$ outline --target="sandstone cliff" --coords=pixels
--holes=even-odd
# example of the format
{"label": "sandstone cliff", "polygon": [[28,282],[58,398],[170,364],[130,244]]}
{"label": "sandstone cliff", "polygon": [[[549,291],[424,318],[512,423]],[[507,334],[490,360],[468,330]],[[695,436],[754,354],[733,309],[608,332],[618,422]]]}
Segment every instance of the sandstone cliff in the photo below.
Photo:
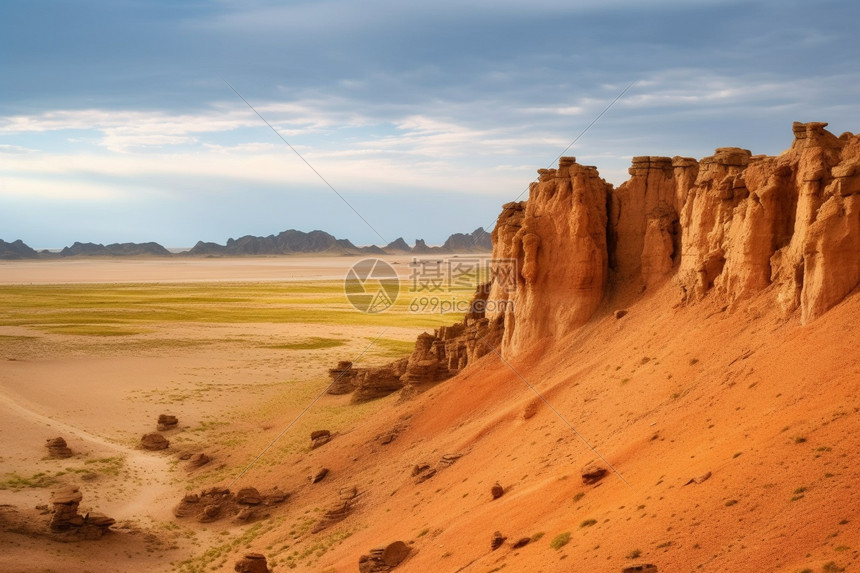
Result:
{"label": "sandstone cliff", "polygon": [[513,311],[489,317],[504,317],[503,353],[515,354],[546,338],[556,336],[586,323],[610,293],[632,286],[641,290],[666,280],[674,280],[684,301],[692,302],[707,296],[721,297],[729,306],[768,288],[786,318],[799,309],[800,321],[806,324],[833,307],[860,284],[860,136],[846,133],[838,137],[825,130],[825,123],[794,123],[795,138],[790,149],[775,157],[757,155],[740,148],[718,148],[714,155],[701,160],[679,157],[634,157],[629,180],[616,189],[600,178],[595,168],[578,165],[573,158],[561,158],[558,169],[539,170],[539,180],[532,184],[528,201],[505,205],[493,232],[494,258],[513,258],[519,263],[518,286],[512,294],[495,284],[489,298],[513,301]]}

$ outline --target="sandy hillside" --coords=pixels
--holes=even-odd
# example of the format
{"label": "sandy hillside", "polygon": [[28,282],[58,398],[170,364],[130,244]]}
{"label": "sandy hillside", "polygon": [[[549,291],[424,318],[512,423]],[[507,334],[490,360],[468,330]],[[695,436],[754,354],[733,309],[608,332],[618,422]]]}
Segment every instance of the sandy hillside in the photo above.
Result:
{"label": "sandy hillside", "polygon": [[[354,485],[363,493],[354,514],[329,530],[349,537],[323,556],[298,567],[310,571],[355,571],[358,556],[398,538],[409,543],[415,552],[397,571],[489,571],[501,567],[514,571],[614,570],[649,562],[663,571],[819,571],[852,570],[860,558],[860,541],[853,508],[860,505],[853,454],[860,445],[856,430],[860,424],[860,355],[845,351],[860,344],[854,318],[860,307],[857,295],[808,328],[775,317],[763,300],[745,311],[727,312],[709,305],[672,309],[670,288],[628,307],[630,314],[617,320],[607,305],[591,326],[560,341],[552,355],[537,351],[512,363],[572,427],[535,396],[522,379],[495,355],[487,355],[465,373],[411,402],[393,405],[334,442],[294,459],[296,467],[328,467],[332,474],[317,486],[304,485],[288,470],[270,480],[298,488],[293,512],[336,505],[338,488]],[[276,562],[306,541],[279,528],[261,537],[253,545]],[[582,484],[581,468],[594,461],[606,466],[583,442],[583,438],[621,474],[609,474],[593,486]],[[463,456],[423,483],[415,484],[411,472],[416,464],[436,465],[448,454]],[[495,530],[508,538],[496,552],[489,547]],[[396,440],[384,446],[379,439],[393,428],[400,429]],[[498,481],[506,493],[494,502],[490,488]],[[511,543],[527,536],[535,540],[518,550]],[[822,346],[815,341],[840,339],[840,345]],[[570,541],[553,549],[566,532]]]}

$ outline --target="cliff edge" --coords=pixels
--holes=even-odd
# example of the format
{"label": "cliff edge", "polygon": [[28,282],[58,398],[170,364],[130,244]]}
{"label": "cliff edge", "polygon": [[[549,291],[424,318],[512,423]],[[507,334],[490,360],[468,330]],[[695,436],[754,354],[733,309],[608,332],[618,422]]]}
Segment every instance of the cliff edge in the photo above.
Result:
{"label": "cliff edge", "polygon": [[728,306],[769,289],[784,318],[799,310],[801,323],[809,323],[841,301],[860,284],[860,135],[845,133],[838,137],[826,130],[827,123],[794,123],[792,147],[777,156],[754,155],[742,148],[718,148],[714,155],[698,160],[684,157],[634,157],[629,179],[616,189],[600,177],[595,167],[578,165],[573,157],[560,158],[558,169],[541,170],[526,202],[505,204],[493,233],[494,259],[515,258],[520,273],[513,293],[493,284],[490,300],[511,300],[513,312],[504,312],[503,354],[514,355],[544,339],[556,336],[587,323],[610,293],[651,288],[666,280],[676,283],[680,300],[688,303],[709,296],[721,297]]}

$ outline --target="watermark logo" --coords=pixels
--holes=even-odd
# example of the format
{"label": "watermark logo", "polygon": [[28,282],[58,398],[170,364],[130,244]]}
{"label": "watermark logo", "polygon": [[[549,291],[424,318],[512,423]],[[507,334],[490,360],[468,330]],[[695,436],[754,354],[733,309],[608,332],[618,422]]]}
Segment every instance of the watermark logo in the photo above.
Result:
{"label": "watermark logo", "polygon": [[[436,258],[414,259],[408,264],[409,275],[402,280],[412,297],[407,304],[408,311],[414,313],[467,313],[480,314],[512,311],[511,294],[516,290],[518,273],[516,259],[497,259],[486,257],[454,257],[449,259]],[[369,258],[355,263],[348,271],[344,281],[344,291],[351,305],[361,312],[373,314],[383,312],[395,304],[400,293],[401,281],[393,267],[383,259]],[[477,288],[492,282],[495,294],[501,295],[498,301],[486,299],[486,295],[472,299]]]}
{"label": "watermark logo", "polygon": [[357,262],[348,271],[344,281],[344,290],[347,297],[352,306],[361,312],[372,314],[384,312],[395,303],[399,294],[400,282],[395,269],[389,264],[381,259],[369,258]]}

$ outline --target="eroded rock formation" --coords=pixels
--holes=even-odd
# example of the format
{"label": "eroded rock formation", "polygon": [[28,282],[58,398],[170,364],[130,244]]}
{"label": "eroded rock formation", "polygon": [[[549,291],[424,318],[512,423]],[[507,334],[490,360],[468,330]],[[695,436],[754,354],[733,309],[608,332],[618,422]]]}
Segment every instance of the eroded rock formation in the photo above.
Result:
{"label": "eroded rock formation", "polygon": [[[558,169],[541,169],[527,201],[504,204],[493,233],[494,280],[477,291],[473,310],[458,324],[420,335],[410,358],[375,369],[361,369],[344,362],[331,371],[334,393],[354,392],[357,401],[378,397],[402,388],[415,389],[453,376],[474,360],[498,347],[501,356],[512,356],[570,332],[589,321],[609,294],[618,291],[639,292],[673,280],[681,300],[690,304],[707,296],[719,297],[729,307],[768,289],[786,318],[798,311],[801,323],[808,323],[825,313],[860,285],[860,135],[845,133],[838,137],[826,130],[826,123],[795,123],[792,147],[778,156],[753,155],[749,150],[732,147],[719,148],[706,158],[634,156],[628,181],[616,188],[602,179],[594,167],[580,165],[571,157],[560,157]],[[628,311],[618,310],[614,316],[621,319]],[[500,271],[513,268],[511,277]]]}
{"label": "eroded rock formation", "polygon": [[270,507],[280,505],[288,498],[288,494],[275,487],[263,493],[252,487],[245,487],[234,493],[227,488],[213,487],[202,491],[198,494],[186,494],[173,510],[174,516],[178,518],[191,518],[201,523],[207,523],[229,518],[244,523],[264,518],[269,514],[265,510]]}
{"label": "eroded rock formation", "polygon": [[63,459],[71,457],[73,454],[72,450],[68,447],[67,443],[63,437],[58,437],[56,438],[46,440],[46,447],[48,451],[49,457],[57,459]]}
{"label": "eroded rock formation", "polygon": [[560,158],[558,169],[540,170],[539,181],[531,185],[529,201],[505,205],[494,232],[494,259],[511,258],[518,262],[517,288],[511,294],[495,283],[490,294],[490,300],[511,299],[514,311],[490,316],[504,316],[505,330],[502,352],[511,355],[587,322],[610,290],[632,285],[644,289],[666,280],[675,280],[685,301],[696,301],[707,295],[720,296],[730,305],[770,288],[785,317],[800,309],[800,320],[806,324],[830,309],[860,284],[860,136],[846,133],[838,137],[827,131],[824,123],[794,123],[795,138],[789,150],[776,157],[756,155],[742,148],[720,148],[700,161],[682,157],[634,157],[629,180],[615,189],[598,177],[596,169],[579,165],[571,158]]}
{"label": "eroded rock formation", "polygon": [[354,392],[352,402],[363,402],[382,397],[403,389],[409,392],[419,391],[434,383],[450,378],[462,370],[470,362],[492,351],[500,343],[502,332],[502,318],[490,320],[485,315],[485,306],[490,290],[488,283],[478,288],[472,301],[471,309],[460,323],[439,328],[432,333],[423,333],[419,335],[412,353],[408,358],[399,360],[380,367],[358,368],[348,361],[340,361],[337,367],[329,371],[332,381],[329,394],[342,394]]}
{"label": "eroded rock formation", "polygon": [[78,513],[79,505],[83,498],[82,494],[76,486],[68,486],[54,492],[52,497],[53,511],[50,528],[53,533],[61,535],[61,539],[76,540],[93,540],[102,538],[115,523],[114,519],[97,512],[89,512],[83,515]]}

